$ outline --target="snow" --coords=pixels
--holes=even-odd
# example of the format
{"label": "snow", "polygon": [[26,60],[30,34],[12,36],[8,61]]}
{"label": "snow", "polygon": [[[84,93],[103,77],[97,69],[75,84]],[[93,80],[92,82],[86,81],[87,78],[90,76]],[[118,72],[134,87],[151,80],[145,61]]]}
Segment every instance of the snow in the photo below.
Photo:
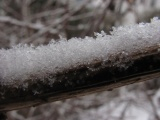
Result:
{"label": "snow", "polygon": [[151,20],[151,23],[141,23],[136,25],[132,25],[114,28],[110,35],[106,35],[103,31],[101,33],[97,33],[95,37],[85,37],[84,39],[78,38],[74,38],[67,40],[63,38],[58,42],[53,41],[49,44],[45,46],[42,45],[37,47],[24,45],[17,45],[12,48],[7,50],[3,49],[0,50],[0,83],[3,85],[23,84],[24,82],[32,76],[36,76],[36,77],[41,79],[49,73],[55,74],[59,72],[63,72],[65,69],[76,67],[80,65],[86,65],[96,60],[104,61],[108,60],[110,55],[115,55],[120,53],[124,56],[129,59],[128,55],[134,52],[139,51],[143,48],[149,47],[155,45],[160,45],[160,21],[156,17]]}

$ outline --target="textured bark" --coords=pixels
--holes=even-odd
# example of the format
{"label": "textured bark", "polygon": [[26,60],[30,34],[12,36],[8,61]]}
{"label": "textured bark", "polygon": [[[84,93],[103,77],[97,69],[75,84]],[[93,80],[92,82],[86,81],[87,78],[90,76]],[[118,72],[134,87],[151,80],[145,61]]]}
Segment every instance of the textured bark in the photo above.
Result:
{"label": "textured bark", "polygon": [[[24,87],[20,86],[16,88],[12,86],[6,85],[0,85],[0,111],[3,112],[15,109],[18,109],[26,107],[35,106],[45,103],[61,100],[69,98],[106,90],[111,90],[118,87],[139,82],[148,80],[160,77],[160,56],[159,47],[160,46],[156,45],[151,47],[143,49],[137,52],[133,52],[133,53],[129,55],[124,57],[120,54],[115,55],[111,56],[109,60],[105,61],[96,61],[87,65],[82,65],[76,68],[69,68],[61,73],[56,74],[49,74],[43,81],[35,76],[31,76],[31,78],[27,80],[25,84],[27,83],[28,87],[24,89]],[[51,83],[50,80],[55,78],[55,82]],[[128,61],[128,57],[130,58]]]}

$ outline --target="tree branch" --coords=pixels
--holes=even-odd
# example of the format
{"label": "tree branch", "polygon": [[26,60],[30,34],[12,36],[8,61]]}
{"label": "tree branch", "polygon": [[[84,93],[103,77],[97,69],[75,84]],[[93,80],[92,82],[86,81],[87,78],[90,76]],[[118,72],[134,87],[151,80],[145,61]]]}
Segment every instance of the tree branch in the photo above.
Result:
{"label": "tree branch", "polygon": [[[16,26],[29,28],[35,30],[40,30],[38,31],[47,29],[49,28],[42,25],[38,24],[29,23],[25,21],[20,21],[13,18],[4,16],[0,16],[0,23],[8,23]],[[52,28],[51,30],[51,28],[47,31],[52,34],[58,33],[57,32],[57,30]]]}
{"label": "tree branch", "polygon": [[[94,63],[92,63],[88,66],[80,66],[76,68],[70,69],[67,70],[61,73],[59,73],[55,75],[50,75],[50,78],[44,78],[46,82],[42,82],[39,78],[36,82],[32,81],[29,85],[27,89],[25,89],[22,87],[16,88],[12,88],[12,86],[8,86],[0,85],[0,92],[1,90],[0,99],[0,111],[5,111],[22,108],[24,107],[37,106],[37,105],[45,103],[54,101],[61,100],[73,97],[87,94],[105,90],[109,90],[126,85],[135,83],[156,78],[160,77],[160,53],[156,51],[158,47],[154,46],[151,48],[147,49],[146,53],[135,53],[131,55],[133,59],[132,60],[133,64],[126,69],[120,67],[114,66],[111,64],[109,59],[106,63],[106,67],[101,66],[102,61],[98,61]],[[53,79],[51,78],[56,78],[58,82],[54,82],[51,86],[49,83],[49,79]],[[120,64],[126,64],[127,65],[129,63],[123,63],[123,62]],[[88,68],[96,69],[92,70]],[[117,55],[117,59],[119,59],[118,57]],[[30,81],[29,79],[26,81]],[[32,78],[35,79],[37,78]]]}
{"label": "tree branch", "polygon": [[[126,27],[117,29],[113,32],[111,36],[107,35],[103,35],[97,36],[96,40],[93,38],[86,38],[83,40],[75,38],[68,41],[61,41],[58,43],[52,43],[47,46],[43,46],[35,48],[25,47],[14,48],[10,50],[1,50],[0,53],[0,111],[6,111],[23,108],[25,107],[36,106],[41,104],[50,102],[88,94],[105,90],[110,90],[126,85],[144,81],[149,80],[160,77],[160,44],[159,28],[160,20],[154,20],[149,24],[143,24],[137,25],[130,27]],[[133,37],[134,35],[134,39],[130,39]],[[148,38],[148,34],[150,35]]]}

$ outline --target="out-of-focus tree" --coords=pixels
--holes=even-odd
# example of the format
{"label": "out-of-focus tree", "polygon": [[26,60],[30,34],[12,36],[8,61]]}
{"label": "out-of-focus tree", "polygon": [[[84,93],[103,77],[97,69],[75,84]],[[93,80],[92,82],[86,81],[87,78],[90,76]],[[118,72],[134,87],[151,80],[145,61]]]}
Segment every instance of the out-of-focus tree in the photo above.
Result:
{"label": "out-of-focus tree", "polygon": [[[64,37],[68,39],[73,37],[77,37],[94,36],[94,32],[99,32],[102,30],[109,34],[110,29],[111,30],[112,26],[116,26],[130,24],[134,24],[138,22],[145,22],[149,21],[152,17],[156,16],[160,16],[160,0],[0,0],[0,48],[9,48],[20,43],[25,44],[33,44],[36,46],[42,44],[48,44],[51,39],[58,41],[60,36]],[[145,119],[160,120],[159,109],[160,104],[159,103],[159,90],[160,83],[158,79],[151,82],[146,82],[142,84],[133,85],[116,90],[112,92],[104,92],[78,98],[61,101],[49,104],[34,108],[30,108],[16,111],[9,112],[8,116],[10,120],[60,120],[65,119],[74,120],[74,119],[78,120],[82,119],[103,120],[110,119],[108,120],[138,119],[139,113],[143,114],[140,118]],[[135,115],[138,118],[134,118]]]}
{"label": "out-of-focus tree", "polygon": [[118,0],[120,1],[112,0],[100,0],[96,1],[90,0],[49,0],[45,1],[41,0],[1,0],[0,9],[0,28],[4,28],[0,30],[0,36],[1,48],[6,47],[8,48],[19,43],[33,44],[36,45],[42,44],[46,44],[52,39],[58,40],[59,35],[69,38],[74,37],[78,37],[93,36],[95,32],[99,32],[102,30],[108,33],[112,26],[117,26],[127,24],[132,24],[138,22],[151,20],[149,19],[159,14],[160,9],[156,0],[150,0],[146,1],[140,0]]}

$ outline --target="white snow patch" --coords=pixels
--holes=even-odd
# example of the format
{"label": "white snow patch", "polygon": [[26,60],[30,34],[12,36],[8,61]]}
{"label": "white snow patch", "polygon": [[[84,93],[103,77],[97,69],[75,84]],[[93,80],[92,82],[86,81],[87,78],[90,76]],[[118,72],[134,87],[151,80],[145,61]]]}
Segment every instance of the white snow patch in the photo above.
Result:
{"label": "white snow patch", "polygon": [[96,38],[88,37],[83,38],[85,39],[77,38],[73,38],[69,40],[62,40],[57,43],[53,42],[46,46],[40,46],[35,48],[32,46],[22,45],[18,45],[12,48],[7,50],[1,49],[0,52],[0,83],[6,85],[4,84],[10,85],[17,82],[20,84],[24,84],[22,83],[31,76],[36,76],[42,78],[48,73],[55,74],[64,70],[71,67],[75,67],[82,64],[86,65],[98,59],[103,61],[107,60],[110,54],[114,55],[120,53],[125,53],[126,56],[133,52],[149,46],[160,44],[160,20],[157,18],[153,18],[150,23],[145,24],[145,23],[116,28],[113,28],[111,35],[107,35],[103,32],[96,35]]}

